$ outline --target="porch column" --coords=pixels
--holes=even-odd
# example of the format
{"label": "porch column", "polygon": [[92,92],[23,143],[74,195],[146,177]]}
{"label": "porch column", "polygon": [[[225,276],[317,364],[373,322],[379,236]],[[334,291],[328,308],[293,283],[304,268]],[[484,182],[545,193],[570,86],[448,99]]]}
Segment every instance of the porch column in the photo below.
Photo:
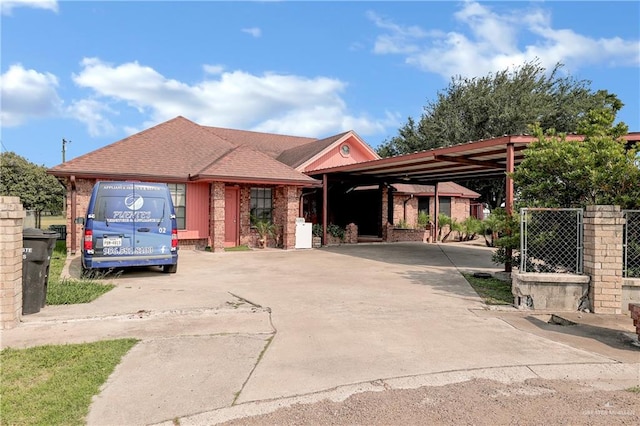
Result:
{"label": "porch column", "polygon": [[295,249],[296,216],[298,218],[300,198],[300,190],[296,187],[290,186],[286,186],[281,188],[281,194],[279,194],[282,198],[281,202],[282,210],[281,214],[282,220],[282,243],[283,249]]}
{"label": "porch column", "polygon": [[225,184],[222,182],[213,182],[211,186],[209,224],[210,222],[210,244],[211,250],[215,252],[224,251],[225,233]]}
{"label": "porch column", "polygon": [[[514,193],[514,183],[511,175],[514,171],[514,143],[507,143],[506,173],[505,204],[505,210],[507,214],[507,217],[511,217],[513,213]],[[505,272],[512,272],[512,248],[505,248],[505,254],[506,258],[505,265]],[[506,231],[507,235],[511,235],[513,231],[507,227]]]}
{"label": "porch column", "polygon": [[435,238],[432,238],[433,242],[438,242],[439,225],[439,221],[438,217],[439,213],[439,184],[437,181],[434,186],[434,226],[434,230]]}
{"label": "porch column", "polygon": [[328,179],[327,174],[323,174],[323,195],[322,212],[323,220],[322,218],[323,232],[323,244],[327,245],[327,235],[328,217],[327,219],[328,213]]}
{"label": "porch column", "polygon": [[382,228],[386,227],[387,223],[393,222],[392,216],[390,219],[389,214],[390,210],[389,206],[391,205],[391,210],[393,207],[393,203],[390,204],[389,189],[386,185],[381,185],[381,224]]}

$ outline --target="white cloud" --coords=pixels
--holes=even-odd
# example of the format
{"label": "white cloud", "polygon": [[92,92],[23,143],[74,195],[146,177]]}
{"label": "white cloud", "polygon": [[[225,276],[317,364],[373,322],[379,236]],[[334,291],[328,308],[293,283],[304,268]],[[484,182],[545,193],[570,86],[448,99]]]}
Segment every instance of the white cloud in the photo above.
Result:
{"label": "white cloud", "polygon": [[0,0],[0,7],[2,15],[11,15],[13,9],[20,7],[27,7],[44,9],[49,10],[56,12],[58,11],[58,2],[55,0]]}
{"label": "white cloud", "polygon": [[[568,29],[553,29],[550,13],[540,9],[516,10],[501,14],[495,12],[489,7],[477,2],[465,2],[453,17],[468,30],[444,32],[436,29],[427,30],[414,26],[403,26],[382,18],[371,12],[367,14],[370,20],[384,32],[377,37],[373,49],[375,54],[396,54],[404,56],[406,63],[417,67],[424,71],[439,74],[447,79],[456,74],[469,77],[483,75],[537,59],[547,68],[551,68],[559,61],[574,69],[587,64],[604,64],[614,66],[637,66],[640,62],[640,40],[625,40],[617,37],[595,39]],[[535,37],[535,42],[523,43],[524,36]]]}
{"label": "white cloud", "polygon": [[67,109],[67,113],[76,119],[86,124],[88,129],[88,133],[93,137],[109,135],[115,133],[115,127],[105,115],[105,113],[116,114],[107,104],[98,101],[94,99],[84,99],[73,102],[71,106]]}
{"label": "white cloud", "polygon": [[203,69],[206,73],[214,75],[219,75],[220,73],[221,75],[224,70],[224,66],[220,65],[215,65],[205,64],[204,66],[203,64]]}
{"label": "white cloud", "polygon": [[82,62],[82,71],[72,76],[76,85],[94,90],[94,98],[100,101],[122,102],[151,117],[146,126],[182,115],[200,124],[207,125],[310,136],[322,136],[352,128],[364,135],[382,131],[389,125],[398,125],[397,117],[390,115],[382,119],[351,115],[341,95],[347,85],[340,80],[324,77],[309,77],[272,73],[255,75],[242,71],[225,71],[221,68],[205,66],[205,70],[220,72],[207,74],[202,81],[190,84],[165,77],[150,67],[134,62],[112,65],[95,58],[85,58]]}
{"label": "white cloud", "polygon": [[261,29],[257,27],[253,27],[251,28],[243,28],[241,31],[245,33],[249,34],[254,37],[257,38],[261,37],[262,33]]}
{"label": "white cloud", "polygon": [[7,127],[18,126],[30,118],[52,116],[60,113],[62,102],[57,93],[58,81],[57,77],[50,73],[41,73],[32,69],[26,69],[20,64],[13,64],[5,73],[0,76],[0,96],[2,103],[0,115],[2,126]]}

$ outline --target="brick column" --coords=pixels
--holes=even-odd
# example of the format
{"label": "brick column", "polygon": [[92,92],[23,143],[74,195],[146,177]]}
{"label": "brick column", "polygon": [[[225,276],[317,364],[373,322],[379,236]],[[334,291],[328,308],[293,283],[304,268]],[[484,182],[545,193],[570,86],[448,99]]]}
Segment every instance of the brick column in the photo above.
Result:
{"label": "brick column", "polygon": [[387,186],[383,184],[381,193],[382,199],[381,206],[382,210],[381,215],[382,219],[381,221],[382,230],[383,234],[386,226],[389,221],[388,213],[389,205],[389,190]]}
{"label": "brick column", "polygon": [[296,226],[295,221],[299,214],[299,199],[301,190],[296,187],[290,186],[285,186],[281,187],[277,187],[275,191],[274,204],[274,222],[278,227],[278,232],[281,232],[281,242],[283,249],[291,249],[295,248],[295,234]]}
{"label": "brick column", "polygon": [[0,200],[0,329],[12,328],[20,323],[22,311],[22,258],[23,240],[22,231],[25,212],[19,198],[2,196]]}
{"label": "brick column", "polygon": [[222,182],[213,182],[211,187],[210,218],[210,242],[211,250],[215,252],[224,251],[225,233],[225,184]]}
{"label": "brick column", "polygon": [[587,206],[584,216],[584,273],[591,277],[591,283],[589,293],[593,313],[612,314],[621,314],[622,306],[622,280],[623,232],[624,218],[619,206],[601,205],[597,206]]}

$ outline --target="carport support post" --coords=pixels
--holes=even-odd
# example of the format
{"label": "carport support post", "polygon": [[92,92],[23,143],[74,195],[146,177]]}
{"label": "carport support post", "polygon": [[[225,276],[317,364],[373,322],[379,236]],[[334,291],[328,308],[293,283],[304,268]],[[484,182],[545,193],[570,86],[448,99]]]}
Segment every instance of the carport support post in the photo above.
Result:
{"label": "carport support post", "polygon": [[[514,171],[514,143],[507,143],[506,174],[506,191],[505,189],[506,197],[505,208],[507,215],[507,224],[510,223],[510,219],[513,214],[514,192],[514,183],[511,175]],[[506,257],[505,266],[505,272],[512,272],[512,248],[506,248],[505,253]],[[506,234],[511,235],[512,231],[507,225]]]}
{"label": "carport support post", "polygon": [[328,201],[328,175],[323,173],[323,215],[322,213],[323,221],[323,244],[327,245],[327,225],[328,205],[327,207]]}
{"label": "carport support post", "polygon": [[434,242],[438,242],[439,220],[438,221],[439,211],[439,184],[440,183],[436,182],[434,188],[434,232],[435,236],[436,237],[432,236],[432,241]]}

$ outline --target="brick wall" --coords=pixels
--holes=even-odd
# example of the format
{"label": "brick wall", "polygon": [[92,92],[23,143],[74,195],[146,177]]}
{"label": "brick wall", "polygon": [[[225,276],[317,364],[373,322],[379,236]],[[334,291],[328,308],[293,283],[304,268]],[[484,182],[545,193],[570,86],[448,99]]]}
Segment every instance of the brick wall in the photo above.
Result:
{"label": "brick wall", "polygon": [[284,249],[291,249],[295,248],[295,221],[299,214],[299,199],[301,190],[296,187],[288,186],[280,186],[275,189],[274,196],[274,222],[278,228],[278,232],[280,236],[279,242]]}
{"label": "brick wall", "polygon": [[[66,201],[66,212],[67,230],[66,243],[67,251],[71,253],[73,247],[72,242],[73,234],[72,229],[75,229],[75,239],[77,252],[81,251],[81,244],[83,225],[72,223],[72,207],[71,203],[72,199],[71,195],[72,191],[71,183],[69,179],[65,181],[67,194]],[[75,218],[85,218],[91,196],[92,191],[96,181],[95,179],[76,179],[76,205]]]}
{"label": "brick wall", "polygon": [[345,233],[344,242],[347,244],[357,244],[358,240],[358,227],[355,223],[351,223],[346,226]]}
{"label": "brick wall", "polygon": [[622,308],[622,249],[624,218],[619,206],[587,206],[584,216],[584,273],[591,277],[591,284],[589,294],[592,309],[594,313],[615,314],[621,314]]}
{"label": "brick wall", "polygon": [[409,227],[415,227],[417,223],[418,213],[418,198],[416,197],[411,198],[409,195],[394,195],[393,199],[394,217],[394,224],[398,224],[401,220],[405,220]]}
{"label": "brick wall", "polygon": [[428,242],[430,235],[430,231],[421,229],[399,229],[395,228],[392,232],[391,242]]}
{"label": "brick wall", "polygon": [[466,198],[462,198],[452,197],[451,202],[451,217],[457,219],[458,223],[464,220],[470,216],[470,200]]}
{"label": "brick wall", "polygon": [[213,182],[211,186],[210,203],[210,240],[209,244],[213,252],[224,251],[225,233],[225,184],[222,182]]}
{"label": "brick wall", "polygon": [[25,212],[18,197],[0,197],[0,329],[14,328],[20,322],[22,311],[22,254],[23,244],[22,231]]}
{"label": "brick wall", "polygon": [[633,320],[633,324],[636,328],[636,334],[638,335],[638,339],[640,342],[640,304],[636,304],[630,303],[628,306],[629,312],[630,310],[631,317]]}

